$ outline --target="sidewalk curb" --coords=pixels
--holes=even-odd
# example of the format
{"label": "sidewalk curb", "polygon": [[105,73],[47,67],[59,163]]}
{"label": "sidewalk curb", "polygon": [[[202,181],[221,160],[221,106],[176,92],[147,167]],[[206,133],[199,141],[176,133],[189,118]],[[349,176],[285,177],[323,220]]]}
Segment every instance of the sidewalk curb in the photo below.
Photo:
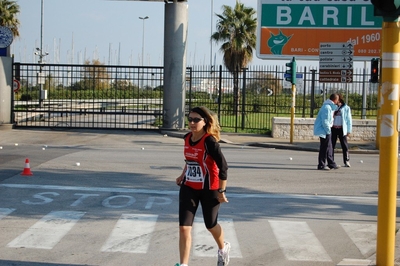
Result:
{"label": "sidewalk curb", "polygon": [[306,151],[317,152],[320,150],[316,148],[302,146],[298,146],[291,144],[283,144],[265,143],[251,143],[247,146],[262,147],[267,148],[282,149],[291,150]]}
{"label": "sidewalk curb", "polygon": [[[289,140],[283,139],[276,139],[266,136],[261,138],[257,137],[263,142],[251,141],[252,135],[247,135],[233,134],[224,134],[221,138],[220,142],[223,143],[235,145],[258,147],[273,149],[280,149],[301,151],[318,152],[319,150],[319,143],[315,142],[296,142],[293,144],[289,143]],[[371,144],[355,143],[350,145],[349,152],[353,154],[379,154],[379,150],[374,149]],[[171,137],[183,138],[184,135],[190,131],[170,131],[162,130],[161,133],[167,135]],[[342,152],[340,148],[334,150],[338,152]],[[365,149],[359,147],[365,146]],[[271,140],[270,142],[263,140]]]}

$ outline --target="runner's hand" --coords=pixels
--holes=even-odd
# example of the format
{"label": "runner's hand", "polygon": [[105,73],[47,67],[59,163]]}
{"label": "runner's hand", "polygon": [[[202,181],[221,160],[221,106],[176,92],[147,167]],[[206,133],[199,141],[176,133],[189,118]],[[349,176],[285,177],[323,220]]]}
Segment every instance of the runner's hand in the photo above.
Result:
{"label": "runner's hand", "polygon": [[219,194],[218,198],[217,198],[220,203],[227,203],[229,202],[227,198],[225,193],[219,193]]}
{"label": "runner's hand", "polygon": [[183,181],[183,176],[178,176],[180,177],[176,178],[176,183],[179,187],[182,183]]}

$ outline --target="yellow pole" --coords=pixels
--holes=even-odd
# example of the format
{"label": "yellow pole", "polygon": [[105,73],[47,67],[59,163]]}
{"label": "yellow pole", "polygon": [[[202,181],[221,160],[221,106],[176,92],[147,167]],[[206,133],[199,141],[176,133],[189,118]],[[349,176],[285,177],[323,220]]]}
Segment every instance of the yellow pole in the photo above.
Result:
{"label": "yellow pole", "polygon": [[[378,88],[377,96],[378,94],[377,101],[377,115],[376,132],[376,149],[380,150],[380,136],[381,110],[381,100],[380,102],[381,94],[381,82],[379,82],[378,84],[377,82]],[[379,70],[380,73],[379,74],[380,79],[382,79],[382,67],[380,67]],[[379,65],[382,66],[382,60],[380,60]],[[382,49],[381,52],[381,57],[379,58],[382,58]]]}
{"label": "yellow pole", "polygon": [[291,117],[290,134],[290,143],[293,144],[294,129],[294,125],[295,109],[295,102],[296,88],[295,84],[292,84],[292,98],[291,113]]}
{"label": "yellow pole", "polygon": [[379,177],[378,200],[377,244],[376,262],[378,266],[394,266],[394,260],[396,215],[397,182],[398,164],[398,137],[397,124],[399,104],[399,86],[400,80],[399,76],[400,66],[400,26],[399,22],[385,21],[382,26],[382,57],[381,102],[380,139]]}
{"label": "yellow pole", "polygon": [[[378,149],[379,151],[380,147],[380,142],[379,144],[380,138],[380,132],[381,114],[381,104],[380,100],[381,94],[381,87],[379,82],[378,87],[378,91],[377,96],[378,94],[377,102],[377,114],[376,131],[376,141],[375,139],[376,149]],[[378,76],[382,77],[382,75],[380,75]]]}

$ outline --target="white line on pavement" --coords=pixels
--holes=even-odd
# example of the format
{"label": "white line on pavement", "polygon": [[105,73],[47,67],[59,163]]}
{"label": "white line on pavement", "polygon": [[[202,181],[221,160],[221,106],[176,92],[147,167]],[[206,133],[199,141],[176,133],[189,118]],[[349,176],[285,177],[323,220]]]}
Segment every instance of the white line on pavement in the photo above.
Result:
{"label": "white line on pavement", "polygon": [[288,260],[297,261],[331,261],[331,259],[327,253],[306,222],[286,221],[274,220],[276,221],[268,220],[273,230],[273,232],[285,256]]}
{"label": "white line on pavement", "polygon": [[377,224],[370,224],[350,223],[340,223],[343,228],[347,234],[352,240],[357,247],[363,255],[367,256],[376,251],[376,244],[377,228]]}
{"label": "white line on pavement", "polygon": [[[194,222],[193,229],[193,252],[195,256],[204,257],[217,257],[217,253],[218,249],[217,245],[210,232],[206,228],[202,218],[198,218],[196,217]],[[242,258],[242,256],[232,218],[228,219],[219,218],[218,222],[224,230],[224,237],[226,241],[230,242],[231,246],[230,255],[231,258]]]}
{"label": "white line on pavement", "polygon": [[22,234],[16,238],[7,245],[9,247],[22,247],[27,248],[48,249],[52,249],[72,228],[76,223],[86,212],[68,211],[52,211],[32,226],[26,231]]}
{"label": "white line on pavement", "polygon": [[2,219],[14,211],[16,210],[12,208],[0,208],[0,220]]}
{"label": "white line on pavement", "polygon": [[158,215],[140,214],[122,214],[120,218],[116,224],[108,239],[101,249],[101,251],[106,252],[116,252],[139,253],[146,253],[148,249],[151,239],[151,235],[154,230],[157,221]]}
{"label": "white line on pavement", "polygon": [[[67,186],[47,185],[18,184],[0,184],[0,187],[22,189],[38,189],[59,190],[80,191],[103,192],[126,193],[146,194],[173,195],[177,196],[180,192],[178,190],[174,191],[164,190],[137,189],[121,188],[90,187]],[[329,200],[333,199],[335,200],[350,201],[354,200],[373,201],[377,201],[377,197],[368,197],[346,196],[306,195],[296,194],[284,194],[262,193],[255,193],[251,194],[245,193],[229,193],[227,197],[234,198],[257,198],[280,199],[302,199],[306,200],[325,199]],[[400,202],[400,197],[396,200]]]}

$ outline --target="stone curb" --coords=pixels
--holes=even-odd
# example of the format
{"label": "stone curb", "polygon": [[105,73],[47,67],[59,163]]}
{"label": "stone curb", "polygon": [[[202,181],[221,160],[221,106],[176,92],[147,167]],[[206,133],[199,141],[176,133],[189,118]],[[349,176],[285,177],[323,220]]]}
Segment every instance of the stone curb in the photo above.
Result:
{"label": "stone curb", "polygon": [[[245,137],[247,140],[237,141],[241,138],[240,135],[235,136],[230,134],[222,137],[220,142],[235,145],[240,145],[258,147],[278,149],[317,152],[319,151],[318,143],[295,143],[297,144],[284,143],[284,140],[278,139],[274,139],[275,142],[255,142],[249,141],[250,136]],[[357,144],[353,144],[353,147],[350,147],[350,152],[354,154],[379,154],[379,150],[374,149],[369,147],[364,149],[363,148],[359,148]],[[171,137],[175,137],[182,138],[188,131],[161,131],[162,134],[166,134]],[[339,151],[342,149],[337,149],[335,150]],[[236,138],[236,141],[231,140]],[[364,146],[370,146],[369,144]]]}

